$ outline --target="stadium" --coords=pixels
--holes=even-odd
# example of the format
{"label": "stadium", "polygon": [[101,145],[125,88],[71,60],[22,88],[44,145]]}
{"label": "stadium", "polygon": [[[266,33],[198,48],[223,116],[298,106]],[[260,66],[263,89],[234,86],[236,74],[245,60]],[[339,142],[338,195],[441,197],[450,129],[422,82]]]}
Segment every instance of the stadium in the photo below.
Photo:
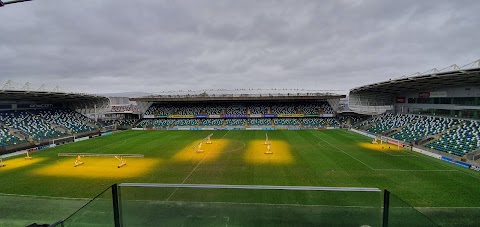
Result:
{"label": "stadium", "polygon": [[480,208],[478,188],[480,181],[478,156],[480,151],[480,60],[461,67],[454,65],[447,68],[352,88],[347,96],[335,93],[304,90],[257,89],[182,91],[133,98],[59,92],[20,86],[9,80],[0,92],[0,150],[1,202],[9,206],[1,206],[0,226],[23,226],[35,223],[44,223],[54,226],[247,226],[253,225],[270,226],[310,225],[320,226],[476,226]]}

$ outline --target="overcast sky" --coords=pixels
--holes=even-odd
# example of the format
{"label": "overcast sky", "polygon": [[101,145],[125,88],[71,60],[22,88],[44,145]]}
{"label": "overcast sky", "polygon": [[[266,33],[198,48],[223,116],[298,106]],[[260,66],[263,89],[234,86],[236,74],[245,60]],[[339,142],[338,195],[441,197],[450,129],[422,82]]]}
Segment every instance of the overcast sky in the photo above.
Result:
{"label": "overcast sky", "polygon": [[480,58],[480,1],[399,0],[393,1],[378,0],[308,1],[291,0],[287,1],[220,1],[98,0],[33,0],[35,1],[8,5],[0,9],[0,84],[12,80],[20,84],[30,82],[36,85],[46,84],[50,87],[59,86],[69,91],[95,93],[118,92],[158,92],[170,90],[185,90],[255,88],[292,88],[347,91],[351,88],[436,68],[443,68],[455,63],[461,66]]}

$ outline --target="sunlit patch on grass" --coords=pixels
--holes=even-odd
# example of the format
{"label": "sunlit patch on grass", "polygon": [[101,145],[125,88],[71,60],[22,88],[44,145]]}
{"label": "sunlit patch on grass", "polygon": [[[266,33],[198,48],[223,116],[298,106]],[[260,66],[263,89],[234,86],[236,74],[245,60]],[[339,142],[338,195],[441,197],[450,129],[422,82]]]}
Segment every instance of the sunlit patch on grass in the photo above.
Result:
{"label": "sunlit patch on grass", "polygon": [[197,152],[199,147],[192,148],[200,142],[200,140],[195,141],[191,143],[181,150],[175,154],[172,158],[173,161],[183,162],[187,162],[204,160],[204,162],[213,161],[219,158],[220,155],[225,149],[230,142],[229,140],[223,139],[211,139],[212,143],[207,145],[204,141],[201,146],[201,150],[204,152]]}
{"label": "sunlit patch on grass", "polygon": [[245,154],[245,161],[250,164],[273,165],[285,165],[292,164],[294,161],[289,144],[287,142],[279,140],[270,140],[270,147],[272,154],[264,154],[268,150],[267,145],[264,144],[266,140],[254,140],[249,142],[247,150]]}
{"label": "sunlit patch on grass", "polygon": [[46,159],[44,158],[39,158],[35,157],[31,159],[25,159],[22,155],[22,157],[6,160],[3,161],[4,167],[0,167],[0,172],[4,170],[10,170],[20,168],[38,163]]}
{"label": "sunlit patch on grass", "polygon": [[358,146],[372,150],[387,152],[390,151],[406,151],[402,148],[399,149],[397,145],[390,144],[386,143],[380,144],[382,143],[374,144],[367,142],[361,142],[357,144],[360,145]]}
{"label": "sunlit patch on grass", "polygon": [[39,175],[66,177],[91,178],[118,178],[141,177],[151,172],[162,162],[160,159],[146,158],[124,158],[128,164],[120,168],[118,168],[119,161],[113,157],[83,157],[81,160],[85,163],[74,168],[75,157],[66,157],[58,160],[58,161],[42,167],[35,171],[34,174]]}

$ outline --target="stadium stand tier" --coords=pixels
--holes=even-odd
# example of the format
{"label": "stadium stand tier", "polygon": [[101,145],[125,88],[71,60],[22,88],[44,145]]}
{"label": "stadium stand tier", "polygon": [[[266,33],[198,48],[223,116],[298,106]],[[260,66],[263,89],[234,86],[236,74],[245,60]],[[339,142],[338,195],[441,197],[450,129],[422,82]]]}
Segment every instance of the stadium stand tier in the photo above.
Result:
{"label": "stadium stand tier", "polygon": [[[408,114],[398,114],[386,113],[360,123],[356,127],[363,130],[366,126],[366,131],[371,133],[385,135],[403,142],[407,144],[414,144],[441,152],[461,157],[472,152],[480,149],[480,122],[477,120],[461,119],[445,117],[431,116]],[[425,144],[421,144],[422,141],[426,141]]]}
{"label": "stadium stand tier", "polygon": [[303,127],[310,128],[316,128],[323,127],[327,127],[327,125],[324,119],[320,118],[302,118],[301,120],[300,118],[300,123],[301,123]]}
{"label": "stadium stand tier", "polygon": [[85,121],[86,119],[81,116],[84,116],[74,111],[68,110],[52,109],[54,110],[41,110],[36,113],[44,119],[51,123],[61,126],[69,130],[71,135],[72,134],[92,131],[96,128],[86,124]]}
{"label": "stadium stand tier", "polygon": [[200,122],[200,126],[207,127],[221,127],[223,124],[224,120],[222,119],[202,119]]}
{"label": "stadium stand tier", "polygon": [[273,119],[274,126],[299,126],[299,123],[297,119],[295,118],[277,118]]}
{"label": "stadium stand tier", "polygon": [[248,126],[258,126],[271,127],[272,125],[271,121],[270,119],[260,118],[254,118],[252,119],[248,119]]}
{"label": "stadium stand tier", "polygon": [[10,134],[9,129],[2,125],[0,125],[0,146],[5,146],[14,145],[18,143],[21,143],[25,141],[24,139],[21,139],[12,134]]}
{"label": "stadium stand tier", "polygon": [[458,156],[462,156],[468,153],[480,148],[480,121],[465,120],[465,121],[462,120],[459,126],[451,130],[446,131],[439,139],[432,142],[426,145],[427,147]]}
{"label": "stadium stand tier", "polygon": [[[68,109],[43,109],[39,110],[26,110],[4,111],[0,112],[0,116],[1,146],[6,146],[49,139],[53,139],[70,135],[75,135],[81,133],[87,133],[99,130],[98,123],[91,120],[79,113]],[[17,131],[18,135],[14,134]]]}
{"label": "stadium stand tier", "polygon": [[163,128],[171,126],[176,121],[172,119],[144,119],[137,124],[137,127],[146,128],[160,127]]}
{"label": "stadium stand tier", "polygon": [[175,121],[175,126],[183,127],[187,126],[190,127],[194,126],[198,126],[199,120],[197,119],[179,119]]}
{"label": "stadium stand tier", "polygon": [[10,127],[15,129],[20,130],[30,136],[34,140],[39,140],[58,137],[65,135],[66,133],[60,131],[54,128],[50,123],[34,114],[30,112],[26,111],[11,111],[7,112],[0,112],[0,120],[6,125]]}
{"label": "stadium stand tier", "polygon": [[130,127],[134,126],[138,119],[116,119],[114,120],[106,120],[104,121],[106,126],[112,125],[124,127]]}
{"label": "stadium stand tier", "polygon": [[201,104],[182,103],[172,104],[164,104],[156,103],[150,106],[145,113],[147,115],[163,115],[163,116],[172,114],[181,115],[187,115],[206,114],[210,115],[229,114],[316,114],[325,113],[334,114],[334,112],[330,105],[326,102],[316,102],[314,103],[272,103],[228,104],[215,104],[211,103]]}
{"label": "stadium stand tier", "polygon": [[407,142],[413,142],[417,140],[421,139],[428,135],[433,135],[438,134],[452,127],[457,124],[458,124],[458,120],[454,119],[433,117],[431,116],[421,116],[416,118],[416,120],[412,121],[408,124],[402,127],[401,130],[393,134],[391,137],[397,139]]}
{"label": "stadium stand tier", "polygon": [[244,119],[226,119],[225,122],[225,126],[245,126],[245,124],[246,120]]}

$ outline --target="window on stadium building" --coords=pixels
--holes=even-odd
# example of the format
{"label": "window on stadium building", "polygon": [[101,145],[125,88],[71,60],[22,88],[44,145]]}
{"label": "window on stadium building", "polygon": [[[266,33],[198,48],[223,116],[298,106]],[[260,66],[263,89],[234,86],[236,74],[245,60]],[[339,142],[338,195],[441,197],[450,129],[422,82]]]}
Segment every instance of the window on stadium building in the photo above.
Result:
{"label": "window on stadium building", "polygon": [[426,115],[438,116],[451,117],[461,118],[478,119],[480,118],[480,110],[457,110],[437,109],[413,109],[415,110],[411,113]]}
{"label": "window on stadium building", "polygon": [[451,104],[469,106],[480,106],[480,97],[451,97],[447,98],[408,98],[408,103],[419,104]]}
{"label": "window on stadium building", "polygon": [[453,99],[453,104],[469,106],[475,106],[480,105],[479,102],[479,98],[477,97],[456,97],[454,98]]}

